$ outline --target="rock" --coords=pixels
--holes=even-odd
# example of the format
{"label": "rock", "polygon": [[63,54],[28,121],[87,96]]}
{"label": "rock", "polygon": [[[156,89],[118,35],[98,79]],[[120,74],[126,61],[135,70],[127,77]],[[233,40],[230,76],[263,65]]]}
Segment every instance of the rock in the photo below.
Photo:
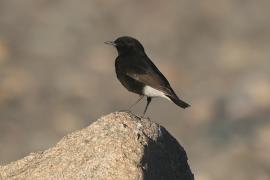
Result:
{"label": "rock", "polygon": [[53,147],[42,152],[33,153],[22,159],[4,166],[0,166],[0,179],[32,179],[36,180],[43,179],[92,179],[96,180],[103,179],[113,180],[152,179],[157,180],[162,179],[175,180],[190,180],[194,179],[193,175],[189,167],[186,154],[182,146],[162,127],[148,119],[140,119],[130,113],[124,112],[116,112],[101,118],[86,128],[72,133],[66,136],[58,143]]}

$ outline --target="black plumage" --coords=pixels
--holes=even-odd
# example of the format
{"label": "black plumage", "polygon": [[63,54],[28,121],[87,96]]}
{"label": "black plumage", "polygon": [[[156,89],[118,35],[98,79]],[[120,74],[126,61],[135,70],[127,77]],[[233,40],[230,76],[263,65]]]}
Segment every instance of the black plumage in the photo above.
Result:
{"label": "black plumage", "polygon": [[108,41],[104,43],[109,44],[115,46],[118,52],[118,56],[115,62],[115,66],[117,77],[124,87],[125,87],[130,91],[140,95],[140,98],[134,105],[141,100],[143,96],[147,96],[147,104],[143,114],[144,115],[153,97],[162,97],[172,101],[177,105],[183,108],[189,107],[190,105],[183,101],[178,98],[178,97],[171,87],[168,81],[164,76],[154,64],[147,56],[141,43],[137,40],[131,37],[124,36],[118,38],[114,41]]}

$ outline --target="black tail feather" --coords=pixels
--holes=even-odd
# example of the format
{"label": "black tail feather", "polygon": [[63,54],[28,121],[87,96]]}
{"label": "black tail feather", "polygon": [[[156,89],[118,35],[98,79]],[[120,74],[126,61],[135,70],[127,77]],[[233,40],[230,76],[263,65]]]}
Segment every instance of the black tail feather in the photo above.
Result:
{"label": "black tail feather", "polygon": [[186,108],[190,106],[189,104],[181,100],[175,95],[176,96],[168,96],[174,103],[180,107],[185,109]]}

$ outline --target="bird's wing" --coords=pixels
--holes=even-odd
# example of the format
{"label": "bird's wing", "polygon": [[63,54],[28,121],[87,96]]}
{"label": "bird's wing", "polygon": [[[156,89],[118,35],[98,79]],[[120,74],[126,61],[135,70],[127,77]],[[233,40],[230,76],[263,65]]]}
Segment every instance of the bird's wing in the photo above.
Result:
{"label": "bird's wing", "polygon": [[174,93],[168,81],[164,76],[153,63],[149,60],[148,65],[146,66],[142,66],[139,64],[135,64],[135,62],[132,66],[126,67],[126,75],[144,84],[161,91],[169,95]]}

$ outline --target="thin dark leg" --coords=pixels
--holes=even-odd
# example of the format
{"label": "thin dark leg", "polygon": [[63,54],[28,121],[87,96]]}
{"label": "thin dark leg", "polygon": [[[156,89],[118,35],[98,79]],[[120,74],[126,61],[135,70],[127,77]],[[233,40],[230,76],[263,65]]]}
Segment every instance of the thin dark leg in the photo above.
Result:
{"label": "thin dark leg", "polygon": [[143,115],[143,118],[145,114],[150,103],[152,99],[151,97],[147,97],[147,102]]}
{"label": "thin dark leg", "polygon": [[130,111],[132,107],[133,107],[140,101],[141,101],[144,96],[142,95],[140,95],[139,99],[133,104],[128,108],[128,111]]}

